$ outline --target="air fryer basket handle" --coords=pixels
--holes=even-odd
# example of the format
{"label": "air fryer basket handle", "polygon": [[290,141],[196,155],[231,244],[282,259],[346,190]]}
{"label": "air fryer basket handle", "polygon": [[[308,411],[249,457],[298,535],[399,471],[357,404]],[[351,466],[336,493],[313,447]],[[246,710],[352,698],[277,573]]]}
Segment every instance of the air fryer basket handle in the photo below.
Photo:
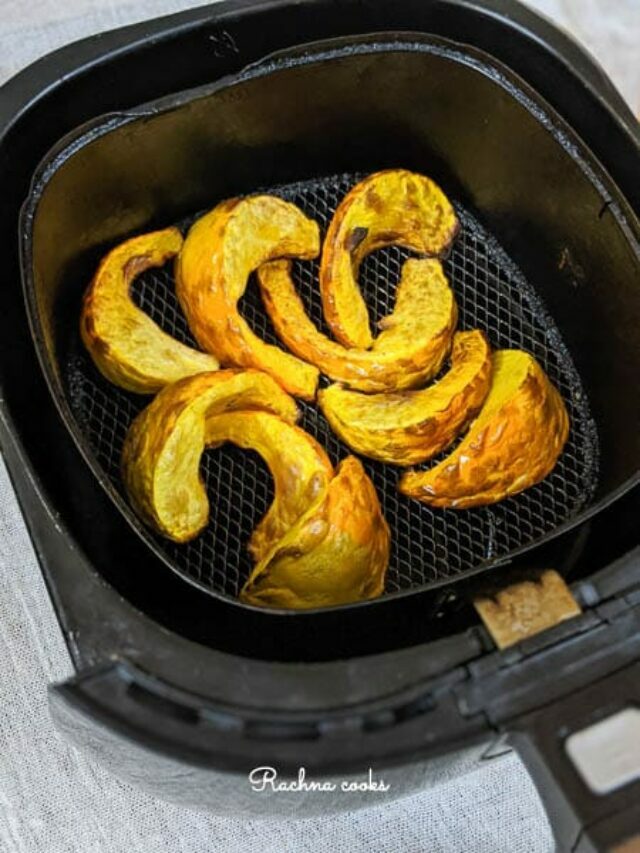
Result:
{"label": "air fryer basket handle", "polygon": [[519,718],[511,728],[509,740],[521,757],[534,781],[547,812],[559,850],[592,853],[603,851],[640,851],[640,662],[636,662],[558,701]]}

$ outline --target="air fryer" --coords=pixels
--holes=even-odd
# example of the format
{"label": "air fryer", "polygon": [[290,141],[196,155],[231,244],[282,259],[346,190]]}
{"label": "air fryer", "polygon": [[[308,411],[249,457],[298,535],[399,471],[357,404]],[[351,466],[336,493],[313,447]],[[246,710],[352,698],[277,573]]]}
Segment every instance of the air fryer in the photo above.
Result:
{"label": "air fryer", "polygon": [[[471,751],[488,759],[506,734],[525,758],[548,808],[559,842],[597,849],[632,834],[637,781],[604,795],[595,793],[563,748],[569,736],[637,701],[637,534],[634,529],[640,454],[640,264],[637,179],[640,151],[638,125],[590,58],[517,3],[340,4],[308,2],[216,6],[115,33],[40,62],[4,88],[3,163],[13,163],[4,231],[19,234],[25,307],[17,280],[2,293],[9,351],[3,366],[3,447],[78,674],[50,691],[53,716],[73,741],[98,753],[113,771],[173,800],[229,813],[306,815],[379,803],[382,797],[257,794],[246,781],[251,768],[267,764],[292,777],[301,765],[316,777],[351,778],[372,768],[392,783],[387,798],[424,788],[453,757]],[[397,498],[396,471],[367,463],[392,528],[394,547],[385,596],[373,602],[305,614],[247,607],[235,598],[247,572],[246,539],[269,501],[269,480],[254,458],[233,450],[207,454],[204,470],[217,516],[202,538],[187,547],[168,545],[139,524],[122,491],[117,463],[126,427],[146,400],[117,390],[102,380],[78,343],[79,300],[98,259],[109,247],[136,232],[176,223],[186,228],[196,215],[225,197],[262,190],[293,200],[324,227],[343,194],[362,174],[392,165],[412,168],[436,179],[456,204],[463,229],[445,266],[459,302],[462,328],[482,327],[496,347],[518,346],[535,354],[562,393],[571,414],[572,434],[555,472],[540,485],[491,509],[443,513]],[[583,613],[503,652],[496,651],[473,606],[476,599],[538,578],[549,567],[566,576]],[[166,270],[142,275],[134,297],[163,327],[189,341]],[[396,248],[377,253],[365,266],[361,282],[373,315],[387,311],[404,254]],[[304,425],[337,460],[346,454],[313,406],[304,406]],[[300,263],[295,275],[313,318],[320,320],[313,265]],[[271,335],[254,292],[241,307],[260,335]]]}

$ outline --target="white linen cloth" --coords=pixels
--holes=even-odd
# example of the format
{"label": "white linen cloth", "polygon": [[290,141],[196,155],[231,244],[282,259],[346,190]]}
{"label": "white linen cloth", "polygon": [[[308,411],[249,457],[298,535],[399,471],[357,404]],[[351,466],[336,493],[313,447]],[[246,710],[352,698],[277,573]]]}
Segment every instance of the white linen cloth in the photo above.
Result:
{"label": "white linen cloth", "polygon": [[[3,463],[0,459],[0,853],[252,853],[348,851],[358,853],[547,853],[553,846],[549,826],[532,783],[515,755],[466,767],[466,774],[421,794],[391,804],[331,818],[303,821],[257,822],[218,818],[166,804],[116,779],[61,739],[51,725],[46,706],[46,684],[69,677],[73,670]],[[0,83],[43,54],[86,35],[197,5],[193,0],[140,0],[134,3],[111,0],[33,0],[29,3],[0,0]],[[570,29],[596,53],[636,111],[640,111],[640,64],[637,60],[637,45],[640,39],[640,0],[532,0],[532,4]]]}

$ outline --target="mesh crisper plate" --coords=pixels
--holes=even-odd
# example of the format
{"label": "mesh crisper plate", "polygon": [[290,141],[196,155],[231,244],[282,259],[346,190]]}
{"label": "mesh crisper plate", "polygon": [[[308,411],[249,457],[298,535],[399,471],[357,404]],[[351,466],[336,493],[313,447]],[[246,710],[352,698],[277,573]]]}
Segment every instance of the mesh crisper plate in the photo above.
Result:
{"label": "mesh crisper plate", "polygon": [[[591,501],[597,478],[597,436],[580,380],[559,333],[530,285],[495,241],[466,210],[456,206],[463,227],[445,267],[459,305],[459,329],[483,329],[494,348],[518,347],[535,355],[564,398],[571,418],[570,438],[554,471],[544,482],[515,497],[490,507],[463,511],[431,509],[398,494],[396,486],[401,470],[365,459],[364,464],[378,491],[392,534],[392,551],[386,586],[387,592],[418,588],[439,579],[454,579],[456,575],[532,542],[582,510]],[[210,525],[195,541],[181,546],[151,534],[172,567],[191,580],[219,593],[236,596],[252,566],[245,546],[254,527],[272,500],[271,477],[258,455],[229,446],[204,453],[202,468],[212,508]],[[94,455],[118,491],[123,492],[119,469],[120,455],[127,428],[148,399],[123,392],[102,379],[82,348],[78,335],[66,364],[71,406]],[[146,271],[134,285],[134,298],[164,329],[186,343],[194,344],[173,292],[171,269]],[[394,248],[373,253],[364,263],[359,280],[374,321],[391,312],[401,266],[408,253]],[[268,189],[272,192],[294,202],[325,229],[340,199],[361,176],[343,175]],[[337,439],[316,406],[302,403],[302,426],[322,443],[334,463],[352,452]],[[312,319],[324,329],[317,280],[317,262],[295,262],[295,279]],[[268,342],[277,341],[263,309],[256,284],[251,281],[240,307],[251,327]]]}

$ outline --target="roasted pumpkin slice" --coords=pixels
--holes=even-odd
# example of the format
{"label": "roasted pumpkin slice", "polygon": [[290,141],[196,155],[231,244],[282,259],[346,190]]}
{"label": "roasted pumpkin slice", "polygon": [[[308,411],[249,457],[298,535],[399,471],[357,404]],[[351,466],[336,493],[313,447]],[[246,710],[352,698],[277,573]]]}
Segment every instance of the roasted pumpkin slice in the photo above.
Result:
{"label": "roasted pumpkin slice", "polygon": [[207,418],[224,412],[251,409],[270,411],[288,423],[294,423],[297,417],[297,408],[294,402],[271,377],[258,371],[226,370],[189,377],[164,388],[133,422],[125,440],[122,459],[123,479],[133,505],[145,521],[165,536],[179,542],[191,540],[206,526],[209,515],[209,503],[200,472],[200,458],[205,447]]}
{"label": "roasted pumpkin slice", "polygon": [[439,382],[420,390],[368,395],[344,389],[338,384],[319,392],[318,398],[321,409],[334,431],[347,445],[360,454],[384,462],[403,466],[417,464],[432,457],[448,446],[479,411],[489,390],[491,379],[491,351],[483,332],[475,331],[457,333],[454,338],[451,368]]}
{"label": "roasted pumpkin slice", "polygon": [[326,491],[256,566],[240,594],[241,601],[255,605],[299,609],[319,608],[375,598],[382,593],[389,558],[390,538],[389,529],[382,513],[375,488],[356,457],[348,457],[337,466],[335,474]]}
{"label": "roasted pumpkin slice", "polygon": [[319,251],[319,232],[317,224],[308,218],[294,205],[275,197],[262,195],[230,200],[222,203],[195,223],[190,230],[176,264],[177,293],[191,329],[199,344],[218,358],[221,364],[257,368],[271,375],[290,393],[309,400],[314,398],[318,379],[318,369],[275,346],[265,343],[250,328],[239,312],[238,303],[245,290],[250,274],[264,262],[281,257],[313,258]]}
{"label": "roasted pumpkin slice", "polygon": [[274,414],[257,411],[241,411],[208,417],[206,428],[206,445],[211,446],[226,442],[230,442],[242,448],[256,450],[268,465],[274,479],[275,497],[268,511],[253,532],[249,545],[250,552],[255,561],[259,561],[326,490],[333,473],[333,468],[324,450],[308,433],[297,427],[284,422]]}
{"label": "roasted pumpkin slice", "polygon": [[428,380],[438,373],[449,351],[457,317],[456,302],[439,261],[432,259],[410,259],[404,263],[393,312],[379,323],[382,329],[370,350],[349,349],[323,335],[309,318],[292,282],[290,261],[275,261],[261,266],[258,271],[258,278],[265,307],[279,337],[292,352],[313,364],[329,377],[359,391],[374,392],[412,388]]}
{"label": "roasted pumpkin slice", "polygon": [[182,236],[176,228],[169,228],[129,239],[109,252],[102,261],[84,297],[80,326],[82,339],[97,368],[111,382],[127,390],[144,394],[154,393],[166,385],[187,376],[217,369],[218,363],[215,357],[184,345],[166,333],[132,301],[130,290],[132,281],[147,268],[161,266],[178,253],[182,245]]}
{"label": "roasted pumpkin slice", "polygon": [[373,342],[366,305],[358,287],[359,267],[366,255],[376,249],[393,245],[399,245],[426,256],[440,257],[447,252],[459,229],[459,224],[452,206],[438,186],[425,176],[402,169],[393,169],[372,174],[352,188],[339,205],[330,223],[323,246],[320,270],[320,287],[325,318],[335,338],[346,346],[368,349]]}
{"label": "roasted pumpkin slice", "polygon": [[494,503],[538,483],[552,471],[569,434],[569,418],[561,397],[535,359],[524,351],[502,350],[494,354],[491,388],[478,417],[463,440],[447,458],[430,470],[407,472],[400,481],[399,488],[402,493],[435,507],[462,509]]}

